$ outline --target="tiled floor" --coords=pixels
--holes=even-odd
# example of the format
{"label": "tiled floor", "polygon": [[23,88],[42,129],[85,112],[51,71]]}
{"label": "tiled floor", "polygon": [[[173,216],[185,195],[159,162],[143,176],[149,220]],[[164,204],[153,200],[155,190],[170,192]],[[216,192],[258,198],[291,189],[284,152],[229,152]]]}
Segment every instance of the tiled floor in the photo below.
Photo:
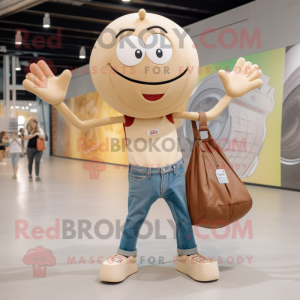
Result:
{"label": "tiled floor", "polygon": [[[272,300],[293,299],[300,299],[300,193],[267,188],[247,186],[254,200],[253,208],[239,223],[240,227],[248,229],[244,236],[232,225],[226,229],[220,229],[215,232],[201,228],[196,234],[196,239],[200,253],[219,260],[220,278],[217,282],[199,283],[176,271],[173,258],[176,254],[176,241],[173,236],[172,215],[164,200],[160,199],[154,204],[141,231],[144,238],[138,241],[138,257],[139,271],[120,284],[101,283],[98,279],[99,263],[105,258],[116,253],[120,239],[120,227],[125,221],[127,210],[127,169],[117,169],[112,165],[106,165],[106,170],[101,172],[98,179],[90,179],[90,172],[83,169],[83,161],[79,161],[53,157],[43,159],[41,173],[42,183],[29,183],[27,179],[27,158],[21,159],[18,180],[11,179],[11,164],[0,165],[0,240],[1,244],[0,287],[1,299],[17,300],[48,299],[178,299],[224,299],[253,300],[268,299]],[[24,264],[24,258],[28,250],[36,248],[38,245],[51,250],[55,260],[55,264],[46,268],[45,277],[33,277],[33,266]],[[90,225],[89,238],[81,234],[80,228]],[[47,228],[55,226],[57,221],[57,237],[50,239],[56,232]],[[65,229],[67,225],[73,227],[73,231]]]}

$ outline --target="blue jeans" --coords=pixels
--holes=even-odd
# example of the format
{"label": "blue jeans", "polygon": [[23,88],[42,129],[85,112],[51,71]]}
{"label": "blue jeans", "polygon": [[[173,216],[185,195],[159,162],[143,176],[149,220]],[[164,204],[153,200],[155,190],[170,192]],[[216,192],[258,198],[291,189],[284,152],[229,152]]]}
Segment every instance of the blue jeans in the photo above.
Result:
{"label": "blue jeans", "polygon": [[128,213],[118,252],[118,254],[129,256],[136,256],[136,248],[137,238],[141,227],[149,211],[152,204],[159,198],[164,198],[171,210],[176,226],[177,247],[179,255],[191,255],[197,253],[197,247],[195,242],[190,218],[187,205],[185,174],[185,168],[182,159],[175,164],[161,168],[147,168],[138,166],[130,165],[128,174],[129,182]]}

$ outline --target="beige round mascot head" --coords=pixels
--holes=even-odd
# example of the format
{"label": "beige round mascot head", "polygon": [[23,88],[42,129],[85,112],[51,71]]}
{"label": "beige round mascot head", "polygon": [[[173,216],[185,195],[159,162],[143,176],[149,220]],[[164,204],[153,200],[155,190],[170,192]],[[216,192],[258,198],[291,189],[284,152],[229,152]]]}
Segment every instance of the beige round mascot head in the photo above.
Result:
{"label": "beige round mascot head", "polygon": [[117,19],[108,25],[98,38],[91,55],[90,64],[90,71],[95,88],[104,101],[117,111],[125,115],[138,118],[154,118],[164,116],[177,111],[189,98],[197,82],[199,65],[197,52],[191,39],[181,27],[167,18],[154,14],[148,13],[142,8],[138,13],[128,14]]}

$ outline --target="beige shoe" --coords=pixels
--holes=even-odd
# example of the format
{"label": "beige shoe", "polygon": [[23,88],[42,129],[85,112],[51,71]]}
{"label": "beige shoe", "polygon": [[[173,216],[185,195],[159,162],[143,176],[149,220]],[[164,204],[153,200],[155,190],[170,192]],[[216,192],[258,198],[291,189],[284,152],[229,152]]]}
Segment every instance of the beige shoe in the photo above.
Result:
{"label": "beige shoe", "polygon": [[197,253],[193,255],[187,256],[188,255],[177,256],[177,260],[176,269],[181,272],[189,276],[195,280],[200,281],[211,281],[219,279],[219,270],[217,261],[208,258]]}
{"label": "beige shoe", "polygon": [[118,254],[116,254],[103,262],[102,261],[99,276],[100,281],[113,282],[120,282],[124,280],[129,276],[137,272],[138,268],[136,262],[136,258],[131,256],[130,257],[126,257]]}

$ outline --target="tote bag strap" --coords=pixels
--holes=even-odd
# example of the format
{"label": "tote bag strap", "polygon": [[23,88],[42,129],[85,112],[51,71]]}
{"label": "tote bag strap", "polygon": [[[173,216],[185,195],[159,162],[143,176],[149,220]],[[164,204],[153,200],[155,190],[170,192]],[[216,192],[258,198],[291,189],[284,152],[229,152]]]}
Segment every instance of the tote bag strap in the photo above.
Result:
{"label": "tote bag strap", "polygon": [[201,141],[201,137],[200,132],[203,131],[207,131],[209,136],[210,136],[210,132],[207,126],[207,120],[206,113],[204,112],[199,112],[199,129],[197,129],[197,126],[195,121],[192,121],[192,125],[194,137],[194,139],[200,139]]}
{"label": "tote bag strap", "polygon": [[207,123],[207,119],[206,114],[205,112],[199,112],[199,132],[202,131],[208,131]]}
{"label": "tote bag strap", "polygon": [[200,133],[197,129],[197,126],[195,121],[192,121],[192,125],[194,138],[195,140],[197,139],[201,139]]}

